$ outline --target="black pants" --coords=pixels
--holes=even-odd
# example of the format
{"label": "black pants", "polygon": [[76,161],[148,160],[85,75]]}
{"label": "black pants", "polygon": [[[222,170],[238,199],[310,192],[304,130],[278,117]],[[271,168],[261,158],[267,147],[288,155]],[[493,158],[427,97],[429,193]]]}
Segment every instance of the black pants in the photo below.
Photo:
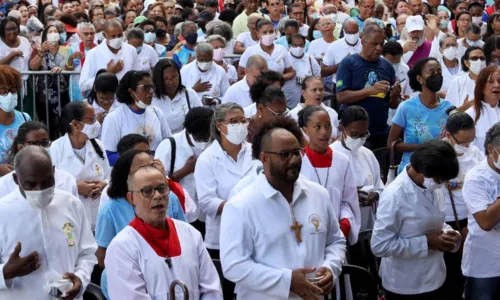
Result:
{"label": "black pants", "polygon": [[[224,300],[231,300],[235,299],[235,295],[234,292],[235,288],[235,284],[232,282],[224,278],[221,278],[222,282],[222,288],[223,292]],[[215,249],[207,249],[212,259],[220,259],[220,251]]]}
{"label": "black pants", "polygon": [[206,228],[205,223],[206,222],[199,221],[201,220],[197,220],[191,223],[190,223],[193,227],[199,231],[202,236],[202,237],[204,241],[205,235]]}
{"label": "black pants", "polygon": [[373,150],[385,147],[387,146],[388,134],[387,132],[387,134],[371,135],[370,136],[366,142],[364,146],[369,149],[372,150]]}
{"label": "black pants", "polygon": [[[453,300],[461,300],[464,290],[465,283],[465,279],[462,273],[461,267],[462,257],[462,253],[459,251],[455,253],[445,252],[444,255],[444,259],[446,266],[446,279],[443,285],[443,289],[446,295],[446,299]],[[467,219],[463,219],[458,221],[461,229],[467,227]],[[458,230],[456,222],[447,222],[453,229]]]}
{"label": "black pants", "polygon": [[397,294],[387,291],[386,292],[385,300],[390,300],[447,300],[452,298],[448,298],[443,292],[443,290],[444,289],[440,288],[436,290],[431,292],[419,294],[411,295],[405,295]]}

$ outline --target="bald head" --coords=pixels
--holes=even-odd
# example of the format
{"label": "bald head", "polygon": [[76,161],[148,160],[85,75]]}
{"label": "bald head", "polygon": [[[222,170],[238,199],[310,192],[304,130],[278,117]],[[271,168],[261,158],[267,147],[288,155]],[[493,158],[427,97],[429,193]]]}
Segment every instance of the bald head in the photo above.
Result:
{"label": "bald head", "polygon": [[[52,163],[51,158],[48,152],[44,148],[37,146],[28,146],[23,148],[19,151],[15,157],[14,162],[14,166],[16,173],[18,173],[27,166],[33,169],[39,169],[47,166],[52,170]],[[33,168],[34,165],[37,168]]]}
{"label": "bald head", "polygon": [[13,176],[15,182],[22,187],[21,194],[24,191],[43,190],[55,186],[54,170],[49,153],[44,148],[37,146],[27,146],[20,150],[15,157],[14,162],[15,173]]}
{"label": "bald head", "polygon": [[247,24],[254,25],[255,25],[257,21],[258,22],[262,17],[260,14],[256,13],[253,13],[248,17]]}
{"label": "bald head", "polygon": [[359,26],[357,22],[354,18],[348,18],[344,23],[344,33],[350,34],[354,34],[359,32]]}
{"label": "bald head", "polygon": [[123,27],[121,23],[115,18],[114,18],[107,21],[104,26],[104,31],[107,31],[105,32],[112,30],[121,29],[123,32]]}
{"label": "bald head", "polygon": [[268,65],[265,59],[260,55],[256,54],[257,55],[252,55],[248,60],[246,66],[247,69],[254,68],[255,68],[261,71],[267,71]]}
{"label": "bald head", "polygon": [[323,6],[322,10],[322,14],[326,16],[327,15],[332,14],[337,12],[337,8],[333,5],[332,4],[328,4],[324,6]]}
{"label": "bald head", "polygon": [[374,25],[373,23],[368,25],[369,26],[365,26],[363,30],[363,39],[372,39],[376,34],[380,34],[384,35],[384,31],[375,21]]}

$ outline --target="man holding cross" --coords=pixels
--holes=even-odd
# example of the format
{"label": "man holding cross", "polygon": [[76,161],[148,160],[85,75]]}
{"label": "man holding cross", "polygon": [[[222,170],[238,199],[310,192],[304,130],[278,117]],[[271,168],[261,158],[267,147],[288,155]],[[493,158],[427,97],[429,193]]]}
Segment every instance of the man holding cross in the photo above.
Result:
{"label": "man holding cross", "polygon": [[329,293],[341,271],[341,266],[345,259],[346,242],[340,230],[327,190],[299,175],[301,167],[300,141],[302,134],[295,122],[279,117],[272,124],[264,125],[253,139],[252,156],[262,162],[264,170],[252,183],[226,203],[221,221],[220,252],[222,266],[225,278],[236,283],[238,298],[247,299],[315,299],[320,295],[325,295]]}

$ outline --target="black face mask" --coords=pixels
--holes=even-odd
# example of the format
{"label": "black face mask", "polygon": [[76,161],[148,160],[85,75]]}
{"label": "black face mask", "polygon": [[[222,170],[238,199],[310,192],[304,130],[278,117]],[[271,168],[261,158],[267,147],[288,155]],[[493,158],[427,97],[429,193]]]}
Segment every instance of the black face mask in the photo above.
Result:
{"label": "black face mask", "polygon": [[162,38],[166,36],[167,31],[164,29],[157,29],[156,34],[157,37]]}
{"label": "black face mask", "polygon": [[436,74],[438,75],[433,75],[428,77],[426,80],[426,87],[432,92],[438,92],[441,88],[443,84],[443,76],[440,74]]}
{"label": "black face mask", "polygon": [[184,37],[187,43],[192,45],[197,43],[196,42],[198,37],[198,36],[197,32],[193,32]]}

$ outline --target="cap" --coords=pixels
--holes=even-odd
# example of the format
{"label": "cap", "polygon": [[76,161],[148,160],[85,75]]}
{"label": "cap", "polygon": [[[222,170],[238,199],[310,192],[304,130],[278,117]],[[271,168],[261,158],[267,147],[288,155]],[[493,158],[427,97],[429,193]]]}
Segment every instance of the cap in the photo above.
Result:
{"label": "cap", "polygon": [[8,12],[16,5],[19,3],[19,0],[12,0],[5,3],[5,11]]}
{"label": "cap", "polygon": [[64,25],[66,32],[73,33],[74,33],[78,32],[77,28],[72,26],[68,24],[64,24]]}
{"label": "cap", "polygon": [[196,21],[203,21],[207,22],[208,21],[212,21],[214,18],[215,17],[213,13],[209,11],[205,10],[199,14],[199,15]]}
{"label": "cap", "polygon": [[175,9],[178,9],[183,10],[183,7],[181,5],[177,4],[175,4]]}
{"label": "cap", "polygon": [[133,25],[134,27],[138,25],[144,21],[148,19],[144,16],[139,16],[135,18],[133,22]]}
{"label": "cap", "polygon": [[218,0],[206,0],[204,4],[205,4],[205,7],[218,7]]}
{"label": "cap", "polygon": [[407,32],[419,31],[424,30],[425,24],[424,26],[424,21],[421,16],[417,15],[418,16],[409,16],[406,21],[406,24]]}

